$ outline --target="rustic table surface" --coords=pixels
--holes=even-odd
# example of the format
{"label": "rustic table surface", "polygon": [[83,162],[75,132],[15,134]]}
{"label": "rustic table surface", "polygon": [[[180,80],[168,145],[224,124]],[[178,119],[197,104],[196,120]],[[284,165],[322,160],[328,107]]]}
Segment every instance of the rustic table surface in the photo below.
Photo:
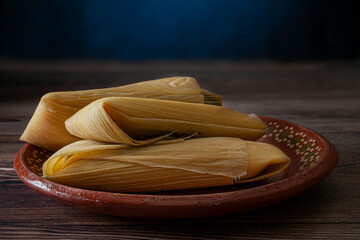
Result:
{"label": "rustic table surface", "polygon": [[[18,62],[1,61],[0,67],[0,239],[43,239],[47,238],[74,239],[229,239],[237,238],[254,239],[274,238],[299,239],[321,238],[326,239],[344,239],[349,238],[360,239],[360,66],[360,62],[281,63],[257,62],[151,62],[132,63],[110,62]],[[13,168],[13,161],[16,153],[25,144],[18,140],[33,112],[42,94],[51,91],[86,89],[114,86],[174,75],[186,75],[196,77],[202,87],[223,95],[224,105],[243,112],[253,112],[295,122],[317,131],[334,143],[339,152],[339,164],[331,174],[310,189],[291,199],[258,210],[217,218],[167,222],[163,221],[144,221],[97,214],[63,204],[31,190],[20,181]]]}

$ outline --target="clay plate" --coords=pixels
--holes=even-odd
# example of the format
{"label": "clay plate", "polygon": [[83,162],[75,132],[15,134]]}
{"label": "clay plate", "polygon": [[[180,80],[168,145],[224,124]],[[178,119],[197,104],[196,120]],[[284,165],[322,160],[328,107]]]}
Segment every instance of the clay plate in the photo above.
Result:
{"label": "clay plate", "polygon": [[257,182],[240,184],[231,186],[150,194],[129,194],[93,191],[70,187],[49,181],[41,177],[41,168],[43,163],[52,153],[27,143],[18,153],[14,163],[15,170],[23,182],[31,188],[45,195],[75,206],[101,213],[131,218],[166,219],[207,217],[238,213],[269,205],[286,199],[300,193],[325,177],[337,164],[338,156],[336,148],[326,139],[314,131],[288,121],[267,117],[260,117],[269,126],[266,135],[257,141],[270,143],[282,149],[292,160],[290,167],[278,174]]}

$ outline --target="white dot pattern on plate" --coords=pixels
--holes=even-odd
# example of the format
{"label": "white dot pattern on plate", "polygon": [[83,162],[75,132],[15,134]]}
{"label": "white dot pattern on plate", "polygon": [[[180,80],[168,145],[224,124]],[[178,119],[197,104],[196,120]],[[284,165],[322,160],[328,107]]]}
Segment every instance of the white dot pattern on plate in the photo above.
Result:
{"label": "white dot pattern on plate", "polygon": [[321,147],[317,145],[316,140],[310,137],[305,133],[301,131],[297,131],[291,126],[281,125],[276,122],[270,122],[266,125],[268,125],[266,134],[261,138],[271,138],[275,141],[279,143],[285,143],[285,146],[293,151],[297,155],[300,157],[300,163],[299,171],[303,171],[307,169],[317,162],[320,158],[319,152],[321,151]]}
{"label": "white dot pattern on plate", "polygon": [[52,153],[44,149],[39,148],[35,147],[35,148],[31,153],[31,155],[26,157],[25,161],[28,168],[33,172],[40,176],[42,176],[42,166],[45,161],[52,155]]}

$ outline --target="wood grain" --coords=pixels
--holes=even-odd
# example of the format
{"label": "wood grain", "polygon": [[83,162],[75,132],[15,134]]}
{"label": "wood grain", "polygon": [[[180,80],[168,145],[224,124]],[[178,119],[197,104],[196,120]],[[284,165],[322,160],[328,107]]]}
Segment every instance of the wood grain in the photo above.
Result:
{"label": "wood grain", "polygon": [[[219,62],[157,62],[135,63],[103,62],[69,62],[38,63],[0,62],[0,235],[0,239],[242,239],[360,239],[360,150],[360,64],[356,62],[308,63],[256,63],[217,61]],[[113,86],[171,75],[188,75],[196,77],[203,87],[223,95],[225,105],[239,111],[256,113],[289,120],[316,130],[334,143],[339,152],[339,164],[331,174],[312,188],[293,198],[271,206],[245,213],[217,218],[167,222],[161,221],[141,221],[97,214],[66,205],[41,195],[27,188],[19,179],[13,169],[13,158],[23,144],[18,139],[31,116],[42,94],[49,91],[95,88]]]}

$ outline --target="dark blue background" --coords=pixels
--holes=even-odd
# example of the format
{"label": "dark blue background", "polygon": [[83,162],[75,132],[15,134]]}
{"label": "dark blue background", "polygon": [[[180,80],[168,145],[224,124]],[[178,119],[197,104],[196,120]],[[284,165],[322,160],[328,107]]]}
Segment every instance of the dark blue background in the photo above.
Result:
{"label": "dark blue background", "polygon": [[109,59],[132,60],[167,59],[284,59],[288,60],[309,59],[355,58],[360,56],[360,27],[359,8],[355,1],[259,0],[238,1],[230,0],[117,0],[91,0],[85,1],[67,0],[63,1],[39,0],[0,0],[0,59]]}

